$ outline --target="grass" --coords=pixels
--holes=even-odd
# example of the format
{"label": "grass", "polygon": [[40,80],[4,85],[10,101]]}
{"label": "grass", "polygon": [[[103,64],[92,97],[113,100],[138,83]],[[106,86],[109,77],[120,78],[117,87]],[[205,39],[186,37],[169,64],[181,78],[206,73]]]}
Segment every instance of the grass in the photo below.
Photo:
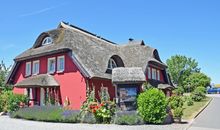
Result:
{"label": "grass", "polygon": [[186,102],[185,104],[184,102],[184,108],[185,108],[183,112],[183,119],[188,120],[193,118],[197,115],[195,114],[198,114],[201,110],[211,99],[211,97],[206,97],[206,98],[199,102],[193,102],[195,103],[191,106],[187,106]]}

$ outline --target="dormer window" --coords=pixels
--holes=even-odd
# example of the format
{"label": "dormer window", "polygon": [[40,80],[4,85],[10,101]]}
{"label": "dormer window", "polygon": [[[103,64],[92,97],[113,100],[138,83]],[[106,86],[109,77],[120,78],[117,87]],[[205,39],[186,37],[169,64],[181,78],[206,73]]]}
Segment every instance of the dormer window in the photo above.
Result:
{"label": "dormer window", "polygon": [[110,58],[108,64],[108,69],[112,70],[112,69],[117,67],[117,65],[115,61],[113,60],[115,59]]}
{"label": "dormer window", "polygon": [[51,37],[47,36],[49,37],[45,37],[42,42],[43,47],[45,45],[53,44],[52,43],[53,41]]}

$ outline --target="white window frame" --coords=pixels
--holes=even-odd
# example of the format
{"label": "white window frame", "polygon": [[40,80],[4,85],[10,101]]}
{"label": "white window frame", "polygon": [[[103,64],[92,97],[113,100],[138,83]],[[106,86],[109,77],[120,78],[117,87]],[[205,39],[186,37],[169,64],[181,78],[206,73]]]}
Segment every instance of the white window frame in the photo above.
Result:
{"label": "white window frame", "polygon": [[[40,61],[39,60],[33,61],[32,67],[33,65],[32,69],[33,67],[32,71],[32,75],[36,75],[39,74],[40,68]],[[37,64],[38,62],[38,70],[34,70],[36,69],[35,66],[36,68],[35,64]],[[35,73],[35,71],[36,71],[36,72]]]}
{"label": "white window frame", "polygon": [[[55,73],[56,69],[56,58],[54,57],[50,58],[48,58],[47,68],[47,72],[50,74],[51,74]],[[50,70],[50,63],[53,59],[54,61],[54,70]]]}
{"label": "white window frame", "polygon": [[[26,62],[25,71],[25,76],[30,76],[31,74],[31,62]],[[30,67],[28,71],[28,65]]]}
{"label": "white window frame", "polygon": [[44,38],[42,42],[42,46],[52,44],[53,42],[52,38],[48,36]]}
{"label": "white window frame", "polygon": [[157,80],[160,81],[160,70],[157,70]]}
{"label": "white window frame", "polygon": [[157,79],[156,74],[157,76],[157,72],[156,69],[152,68],[152,79],[156,80]]}
{"label": "white window frame", "polygon": [[[108,64],[108,69],[112,70],[112,69],[117,67],[117,65],[114,59],[110,58]],[[113,67],[113,63],[114,65],[116,67]]]}
{"label": "white window frame", "polygon": [[[60,73],[64,72],[65,68],[65,56],[64,55],[62,56],[58,56],[57,59],[57,72]],[[61,67],[60,64],[61,59],[63,59],[63,68],[59,68]]]}
{"label": "white window frame", "polygon": [[147,71],[148,75],[148,79],[151,79],[151,68],[149,66]]}

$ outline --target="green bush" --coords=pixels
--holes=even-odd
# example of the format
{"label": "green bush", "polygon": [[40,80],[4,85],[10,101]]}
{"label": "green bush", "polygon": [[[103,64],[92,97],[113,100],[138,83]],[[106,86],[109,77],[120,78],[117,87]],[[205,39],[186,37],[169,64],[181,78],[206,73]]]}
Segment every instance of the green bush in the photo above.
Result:
{"label": "green bush", "polygon": [[180,122],[183,115],[183,108],[184,100],[182,96],[173,96],[169,98],[169,106],[171,107],[174,117],[179,119],[179,123]]}
{"label": "green bush", "polygon": [[80,114],[80,123],[87,123],[92,124],[96,123],[96,119],[94,114],[90,112],[86,111],[81,111]]}
{"label": "green bush", "polygon": [[170,97],[168,101],[169,101],[169,106],[170,104],[171,109],[174,109],[178,107],[183,107],[184,101],[183,97],[181,96],[173,96],[171,97]]}
{"label": "green bush", "polygon": [[143,119],[145,121],[148,123],[153,123],[158,124],[163,123],[164,120],[167,114],[166,111],[167,106],[167,102],[165,94],[160,90],[155,88],[153,88],[144,92],[139,95],[137,101],[138,107],[138,111],[140,115]]}
{"label": "green bush", "polygon": [[178,107],[174,109],[173,112],[175,118],[180,118],[180,120],[183,115],[183,108],[182,107]]}
{"label": "green bush", "polygon": [[183,87],[179,86],[178,85],[177,90],[176,88],[173,92],[175,95],[182,96],[184,92],[184,91]]}
{"label": "green bush", "polygon": [[11,116],[13,118],[20,118],[30,120],[42,121],[49,122],[67,122],[74,123],[78,122],[78,119],[79,111],[69,110],[61,107],[55,106],[33,106],[35,107],[22,108],[17,111],[12,113]]}
{"label": "green bush", "polygon": [[198,102],[205,98],[206,97],[205,94],[206,91],[204,87],[197,87],[192,93],[191,95],[193,100],[194,101]]}
{"label": "green bush", "polygon": [[124,111],[119,112],[116,112],[116,113],[112,121],[112,123],[120,125],[137,125],[144,124],[144,122],[141,117],[140,117],[136,111]]}
{"label": "green bush", "polygon": [[13,94],[13,92],[11,91],[3,91],[0,95],[0,110],[4,112],[12,112],[18,110],[22,102],[23,103],[27,103],[27,97],[23,95],[17,94]]}
{"label": "green bush", "polygon": [[191,96],[187,97],[186,101],[187,105],[188,106],[192,106],[194,103]]}

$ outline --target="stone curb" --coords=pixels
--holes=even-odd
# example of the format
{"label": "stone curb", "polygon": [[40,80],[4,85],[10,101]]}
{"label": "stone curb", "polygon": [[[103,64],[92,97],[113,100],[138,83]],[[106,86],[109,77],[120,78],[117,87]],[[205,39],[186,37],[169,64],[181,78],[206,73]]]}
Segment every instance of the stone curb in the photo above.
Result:
{"label": "stone curb", "polygon": [[192,125],[192,124],[196,118],[197,118],[199,114],[205,110],[206,107],[207,109],[207,107],[211,102],[213,99],[213,97],[209,97],[211,98],[206,104],[203,108],[200,109],[198,113],[194,116],[192,120],[189,121],[189,123],[188,127],[187,127],[183,130],[188,130]]}

